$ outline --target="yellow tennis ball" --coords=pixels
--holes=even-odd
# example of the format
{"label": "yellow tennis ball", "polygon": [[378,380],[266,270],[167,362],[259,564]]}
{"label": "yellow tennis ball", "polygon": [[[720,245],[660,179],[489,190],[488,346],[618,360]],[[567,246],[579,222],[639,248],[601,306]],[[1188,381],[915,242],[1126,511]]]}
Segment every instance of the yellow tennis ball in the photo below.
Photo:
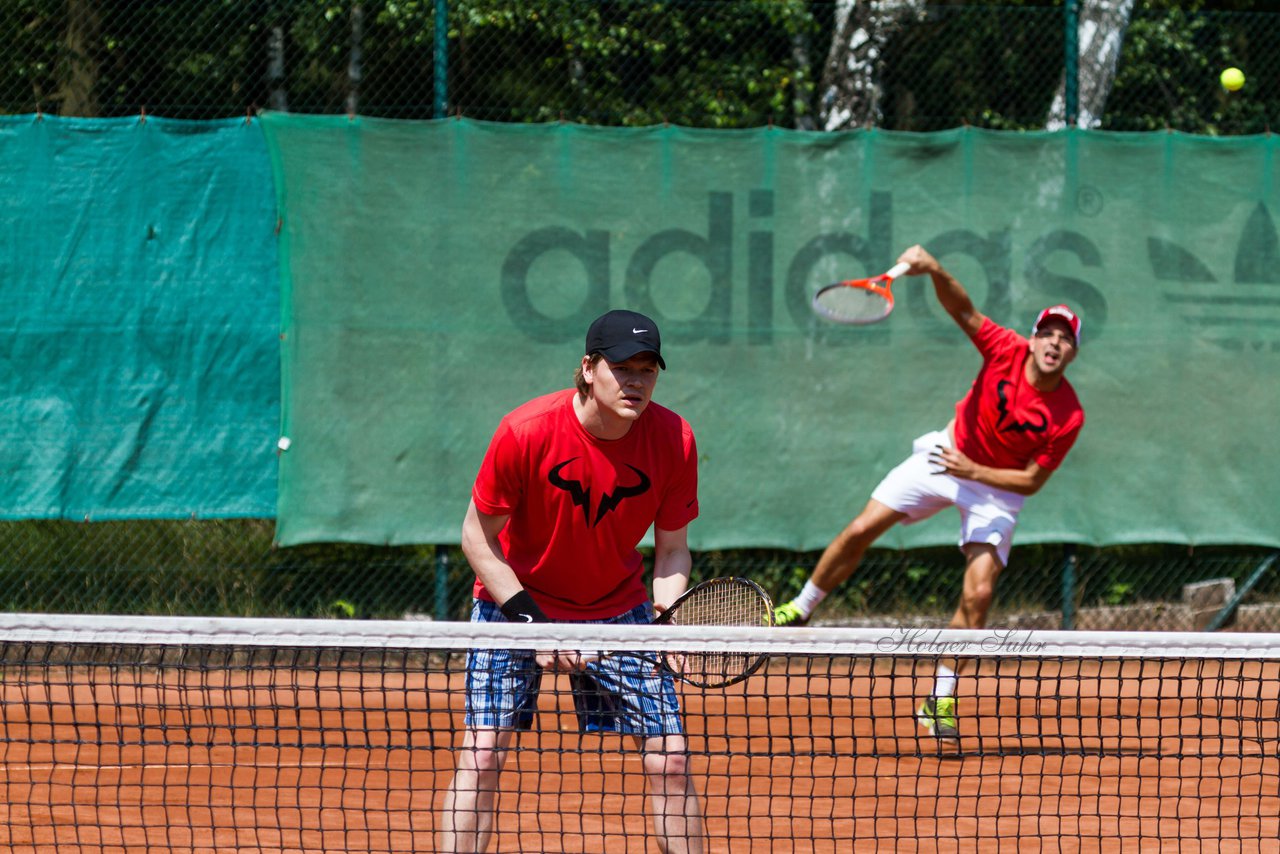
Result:
{"label": "yellow tennis ball", "polygon": [[1242,88],[1245,82],[1245,75],[1239,68],[1233,67],[1229,67],[1221,72],[1220,78],[1220,82],[1224,89],[1231,91],[1236,91]]}

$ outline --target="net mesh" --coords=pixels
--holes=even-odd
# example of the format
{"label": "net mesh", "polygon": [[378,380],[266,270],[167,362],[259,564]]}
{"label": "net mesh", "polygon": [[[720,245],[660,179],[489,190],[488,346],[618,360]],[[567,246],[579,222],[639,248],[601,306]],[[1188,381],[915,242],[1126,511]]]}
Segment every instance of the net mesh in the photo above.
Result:
{"label": "net mesh", "polygon": [[[464,721],[467,650],[573,649],[581,652],[748,649],[768,654],[768,664],[746,682],[721,690],[678,688],[690,774],[702,815],[687,830],[694,851],[977,850],[990,846],[1040,850],[1262,850],[1280,834],[1279,643],[1268,635],[1042,633],[875,629],[734,629],[679,626],[591,626],[3,615],[1,622],[0,846],[12,851],[422,851],[443,849],[442,824],[455,767],[469,763]],[[492,851],[652,851],[659,845],[644,761],[633,739],[579,730],[567,675],[545,674],[532,728],[515,736],[494,793]],[[957,685],[958,742],[940,741],[920,728],[916,709],[932,687],[936,664],[955,655],[970,664]]]}

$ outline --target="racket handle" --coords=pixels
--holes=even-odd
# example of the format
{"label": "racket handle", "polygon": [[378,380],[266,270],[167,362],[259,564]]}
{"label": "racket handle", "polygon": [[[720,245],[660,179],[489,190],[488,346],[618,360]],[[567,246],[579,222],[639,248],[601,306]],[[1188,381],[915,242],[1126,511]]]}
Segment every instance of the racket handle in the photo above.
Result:
{"label": "racket handle", "polygon": [[900,262],[888,270],[884,275],[890,279],[894,279],[904,274],[910,269],[910,265],[905,262]]}

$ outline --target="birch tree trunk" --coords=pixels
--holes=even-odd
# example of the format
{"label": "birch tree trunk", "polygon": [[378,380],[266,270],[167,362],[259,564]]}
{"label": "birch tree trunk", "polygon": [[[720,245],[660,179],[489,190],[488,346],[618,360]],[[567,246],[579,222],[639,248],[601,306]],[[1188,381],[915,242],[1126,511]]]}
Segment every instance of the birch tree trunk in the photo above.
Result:
{"label": "birch tree trunk", "polygon": [[[1114,79],[1125,32],[1132,15],[1133,0],[1080,0],[1078,10],[1078,109],[1075,126],[1082,128],[1095,128],[1099,126]],[[1067,126],[1064,70],[1064,77],[1052,102],[1045,127],[1050,130],[1060,130]]]}
{"label": "birch tree trunk", "polygon": [[834,34],[820,84],[819,123],[823,130],[834,131],[878,124],[882,116],[879,77],[879,61],[886,39],[904,22],[919,18],[924,12],[925,0],[836,0]]}

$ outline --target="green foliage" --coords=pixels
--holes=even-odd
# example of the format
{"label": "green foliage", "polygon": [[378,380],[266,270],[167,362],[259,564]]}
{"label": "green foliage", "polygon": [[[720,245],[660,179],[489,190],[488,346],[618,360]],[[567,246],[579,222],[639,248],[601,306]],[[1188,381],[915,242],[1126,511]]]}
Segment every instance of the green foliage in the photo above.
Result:
{"label": "green foliage", "polygon": [[[475,118],[522,122],[568,121],[612,125],[676,124],[702,127],[811,126],[825,93],[818,91],[831,54],[836,5],[828,0],[448,0],[448,19],[437,29],[435,0],[254,0],[168,0],[162,4],[122,0],[12,0],[0,6],[0,110],[62,112],[66,101],[107,116],[150,113],[189,118],[226,117],[269,106],[278,93],[293,112],[344,113],[352,103],[363,114],[423,119],[436,115],[436,83],[447,85],[447,110]],[[883,47],[875,59],[881,127],[931,131],[965,123],[999,129],[1041,128],[1063,79],[1065,38],[1063,2],[934,1],[906,19],[882,22]],[[1124,38],[1117,74],[1101,126],[1115,130],[1175,129],[1198,133],[1264,132],[1280,105],[1280,14],[1273,4],[1243,0],[1139,0]],[[1249,82],[1230,96],[1217,85],[1217,73],[1229,64],[1244,68]],[[75,72],[88,76],[75,83],[93,97],[70,98],[67,87]],[[447,35],[446,56],[436,56],[437,33]],[[278,57],[282,78],[271,79],[270,70]]]}
{"label": "green foliage", "polygon": [[343,618],[348,619],[354,618],[357,614],[357,607],[344,599],[338,599],[330,604],[330,616],[341,619]]}
{"label": "green foliage", "polygon": [[[1125,44],[1102,126],[1114,130],[1147,131],[1167,128],[1202,134],[1257,133],[1267,131],[1270,117],[1280,111],[1280,87],[1275,86],[1274,59],[1280,52],[1280,22],[1274,14],[1208,14],[1174,4],[1168,8],[1145,6],[1136,12],[1125,37]],[[1232,65],[1244,68],[1248,78],[1245,88],[1234,94],[1221,89],[1218,78],[1221,70]]]}
{"label": "green foliage", "polygon": [[1042,128],[1063,72],[1063,26],[1060,14],[1048,14],[1046,9],[1022,9],[1006,7],[975,8],[966,6],[932,10],[922,21],[896,29],[885,48],[882,73],[884,126],[897,129],[925,131],[949,128],[965,123],[1000,129]]}
{"label": "green foliage", "polygon": [[487,105],[507,104],[511,119],[527,121],[566,120],[598,124],[651,125],[665,122],[713,127],[750,127],[773,121],[790,124],[796,94],[806,95],[808,85],[794,67],[793,41],[812,29],[806,4],[795,0],[738,0],[718,3],[615,0],[585,4],[483,0],[461,8],[452,55],[451,103],[460,112],[484,118]]}
{"label": "green foliage", "polygon": [[85,523],[51,520],[0,523],[0,611],[175,614],[365,618],[399,618],[411,613],[451,619],[465,618],[473,575],[457,548],[393,547],[338,543],[316,544],[289,549],[272,547],[273,520],[241,519],[233,520],[147,520]]}
{"label": "green foliage", "polygon": [[[0,522],[0,611],[322,617],[349,619],[401,618],[408,615],[451,620],[467,620],[474,575],[457,547],[414,546],[392,547],[345,543],[320,543],[286,549],[272,547],[273,521],[264,519],[230,520],[146,520],[90,523],[50,520]],[[1075,549],[1078,607],[1180,601],[1184,584],[1212,578],[1233,577],[1239,589],[1273,550],[1242,546],[1193,549],[1174,545],[1136,545],[1102,549],[1082,547]],[[835,590],[823,605],[823,620],[947,620],[956,606],[964,573],[964,558],[954,546],[901,552],[873,548],[851,578]],[[1059,610],[1066,552],[1061,544],[1017,546],[998,586],[995,614]],[[738,574],[753,579],[780,603],[799,593],[820,555],[776,550],[734,550],[694,554],[693,580]],[[1261,578],[1249,597],[1251,602],[1280,599],[1280,567]]]}
{"label": "green foliage", "polygon": [[1135,586],[1130,583],[1116,582],[1109,585],[1102,599],[1103,604],[1110,606],[1117,606],[1127,604],[1133,601]]}
{"label": "green foliage", "polygon": [[65,25],[60,8],[62,4],[53,0],[13,0],[0,16],[0,43],[5,45],[4,59],[0,61],[0,89],[5,103],[14,105],[7,112],[32,112],[39,103],[49,104],[58,86],[60,53],[55,48],[65,36]]}

